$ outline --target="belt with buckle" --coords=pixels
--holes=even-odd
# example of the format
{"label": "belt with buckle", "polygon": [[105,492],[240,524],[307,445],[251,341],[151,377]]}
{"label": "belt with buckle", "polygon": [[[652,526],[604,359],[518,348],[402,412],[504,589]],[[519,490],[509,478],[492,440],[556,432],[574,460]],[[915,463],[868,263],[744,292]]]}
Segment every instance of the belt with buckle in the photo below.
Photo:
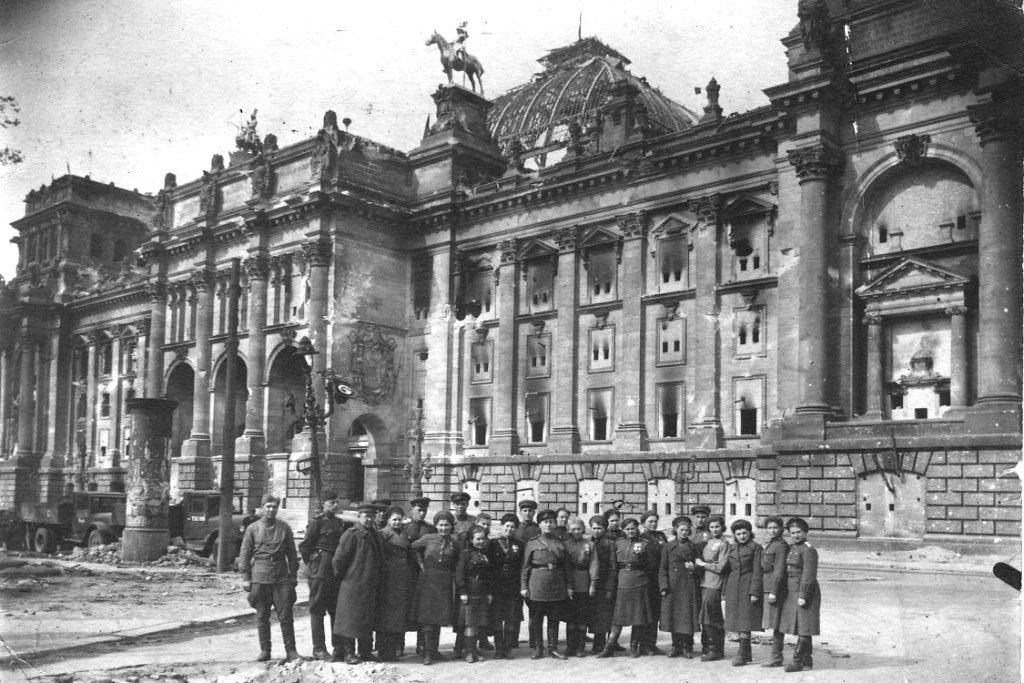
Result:
{"label": "belt with buckle", "polygon": [[555,564],[533,564],[534,569],[535,568],[546,568],[549,570],[553,570],[555,569],[557,565]]}
{"label": "belt with buckle", "polygon": [[619,563],[619,569],[624,569],[628,571],[640,570],[644,568],[643,565],[638,565],[634,566],[634,563]]}

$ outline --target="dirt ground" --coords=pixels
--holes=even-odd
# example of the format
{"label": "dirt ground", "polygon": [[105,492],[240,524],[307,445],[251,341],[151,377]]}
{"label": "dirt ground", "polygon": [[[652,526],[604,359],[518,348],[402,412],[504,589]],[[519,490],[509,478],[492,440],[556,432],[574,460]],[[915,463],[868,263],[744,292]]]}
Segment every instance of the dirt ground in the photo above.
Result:
{"label": "dirt ground", "polygon": [[[795,675],[755,666],[766,658],[769,649],[755,638],[755,665],[739,669],[726,662],[706,663],[657,657],[532,661],[522,648],[513,662],[449,663],[425,667],[411,654],[397,664],[330,664],[311,661],[254,663],[257,649],[253,613],[246,605],[238,574],[218,574],[206,565],[138,566],[85,562],[78,558],[0,552],[0,635],[6,656],[0,659],[0,679],[6,681],[89,682],[124,681],[134,683],[157,681],[252,683],[327,681],[385,682],[462,681],[469,676],[499,681],[563,676],[652,681],[892,680],[987,681],[1020,680],[1020,600],[1017,592],[993,578],[988,570],[995,555],[968,555],[935,547],[903,551],[856,550],[827,553],[821,571],[823,595],[822,636],[815,639],[815,670]],[[311,652],[305,585],[301,581],[296,616],[297,649],[306,656]],[[454,636],[449,628],[442,635],[442,649],[450,652]],[[283,656],[279,630],[274,626],[274,656]],[[735,652],[736,643],[728,642],[727,659]],[[668,634],[660,634],[660,644],[665,648]]]}

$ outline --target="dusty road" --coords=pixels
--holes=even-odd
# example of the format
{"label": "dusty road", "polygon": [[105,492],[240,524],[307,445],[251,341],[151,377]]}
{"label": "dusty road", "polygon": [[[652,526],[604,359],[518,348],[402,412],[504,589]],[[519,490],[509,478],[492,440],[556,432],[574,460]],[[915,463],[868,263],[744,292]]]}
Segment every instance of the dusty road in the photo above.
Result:
{"label": "dusty road", "polygon": [[[754,647],[755,665],[735,669],[727,661],[712,663],[654,657],[599,660],[592,657],[565,662],[550,660],[530,661],[522,648],[513,662],[449,663],[425,667],[412,655],[396,665],[362,664],[354,667],[316,663],[259,665],[252,661],[257,650],[252,617],[155,631],[147,635],[122,634],[116,641],[86,643],[3,664],[0,675],[5,681],[258,681],[463,681],[467,675],[498,681],[522,680],[535,674],[541,681],[555,676],[600,677],[606,680],[743,681],[801,680],[856,681],[1020,681],[1020,604],[1017,592],[993,578],[976,575],[943,575],[873,570],[833,569],[823,573],[822,637],[815,639],[815,670],[795,675],[756,666],[767,657],[768,646]],[[174,590],[189,591],[188,600],[215,600],[208,613],[212,618],[243,600],[228,577],[177,581],[174,577],[143,579],[142,605],[116,605],[125,621],[136,608],[154,620],[161,615],[146,611],[175,602]],[[42,627],[36,635],[14,632],[16,608],[5,593],[3,637],[9,643],[45,637]],[[311,652],[305,608],[297,614],[298,647],[303,655]],[[450,649],[453,638],[449,630],[442,638],[442,649]],[[284,652],[275,626],[275,655]],[[123,578],[125,595],[134,594],[127,579]],[[726,655],[730,659],[737,645],[729,641]],[[81,604],[65,604],[65,610],[81,610]],[[38,607],[39,596],[23,604]]]}

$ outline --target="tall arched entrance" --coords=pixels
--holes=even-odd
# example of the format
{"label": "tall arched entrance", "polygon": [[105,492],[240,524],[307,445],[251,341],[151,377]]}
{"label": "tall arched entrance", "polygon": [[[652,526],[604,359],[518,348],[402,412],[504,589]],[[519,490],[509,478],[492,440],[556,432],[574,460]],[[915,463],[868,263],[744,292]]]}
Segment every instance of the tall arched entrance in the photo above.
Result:
{"label": "tall arched entrance", "polygon": [[[226,387],[228,362],[226,360],[218,365],[215,377],[213,403],[213,412],[211,424],[211,446],[213,455],[223,455],[225,445],[225,431],[227,394]],[[240,358],[236,357],[234,361],[235,374],[234,379],[235,394],[234,425],[230,439],[235,439],[244,432],[245,425],[246,403],[248,398],[247,381],[247,368],[245,362]]]}
{"label": "tall arched entrance", "polygon": [[372,437],[366,426],[359,418],[352,422],[348,435],[348,451],[350,458],[347,480],[349,484],[350,500],[359,501],[365,497],[365,474],[363,464],[369,454],[372,456],[374,446]]}
{"label": "tall arched entrance", "polygon": [[292,346],[283,346],[273,359],[268,376],[268,385],[266,411],[266,445],[268,453],[289,452],[291,438],[302,429],[301,419],[305,397],[305,387],[304,362]]}
{"label": "tall arched entrance", "polygon": [[188,439],[192,428],[193,406],[193,390],[195,378],[194,370],[186,363],[179,363],[171,371],[167,379],[165,395],[167,399],[172,400],[178,403],[172,417],[172,431],[170,445],[171,458],[181,456],[181,447],[183,442]]}

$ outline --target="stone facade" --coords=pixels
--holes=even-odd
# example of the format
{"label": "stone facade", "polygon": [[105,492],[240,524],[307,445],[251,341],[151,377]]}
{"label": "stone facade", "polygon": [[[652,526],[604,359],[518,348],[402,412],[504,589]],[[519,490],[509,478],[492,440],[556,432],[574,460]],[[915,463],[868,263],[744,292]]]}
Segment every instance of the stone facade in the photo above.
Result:
{"label": "stone facade", "polygon": [[[703,114],[692,114],[628,72],[625,56],[591,37],[548,54],[537,80],[491,101],[455,85],[434,92],[437,116],[417,148],[404,153],[342,131],[332,111],[315,138],[279,149],[275,136],[213,161],[202,177],[179,185],[171,174],[157,195],[141,195],[69,175],[29,195],[19,230],[19,275],[3,288],[0,380],[0,508],[51,499],[70,489],[123,487],[129,438],[124,399],[145,396],[176,400],[170,444],[172,491],[214,488],[224,454],[235,452],[235,486],[252,508],[266,490],[285,496],[281,515],[301,526],[312,507],[311,457],[320,453],[323,481],[349,498],[406,501],[418,490],[438,501],[465,490],[481,510],[499,514],[526,496],[588,516],[615,504],[631,514],[654,507],[667,519],[701,502],[731,518],[800,515],[823,534],[941,540],[1020,535],[1020,482],[1011,471],[1021,448],[1021,82],[1010,47],[1022,38],[1021,10],[978,0],[976,12],[955,12],[956,2],[837,1],[783,38],[791,79],[766,90],[770,105],[727,117],[728,75],[710,81]],[[315,443],[302,418],[306,388],[298,342],[311,341],[314,395],[324,405],[321,377],[336,377],[356,394],[327,417]],[[226,413],[232,263],[242,265],[234,415]],[[991,35],[986,45],[960,40],[963,35]]]}

